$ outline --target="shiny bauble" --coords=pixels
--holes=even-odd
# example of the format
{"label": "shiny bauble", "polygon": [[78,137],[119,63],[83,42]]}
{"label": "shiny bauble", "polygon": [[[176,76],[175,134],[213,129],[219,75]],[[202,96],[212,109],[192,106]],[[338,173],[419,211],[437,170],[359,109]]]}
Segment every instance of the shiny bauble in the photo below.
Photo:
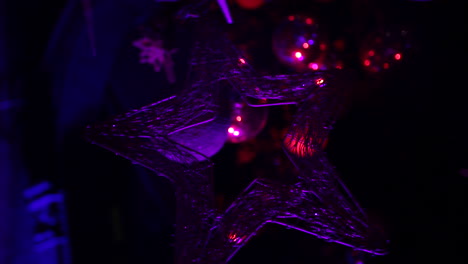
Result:
{"label": "shiny bauble", "polygon": [[278,26],[273,35],[272,43],[273,51],[280,62],[298,72],[321,70],[326,70],[332,68],[336,68],[339,64],[338,58],[332,54],[332,48],[322,28],[313,17],[297,15],[290,15]]}
{"label": "shiny bauble", "polygon": [[268,109],[265,107],[254,107],[250,106],[246,103],[240,100],[235,100],[233,106],[231,120],[230,124],[226,130],[227,134],[227,138],[228,142],[233,143],[239,143],[247,141],[254,138],[262,131],[265,126],[267,122],[268,116]]}
{"label": "shiny bauble", "polygon": [[408,52],[412,48],[411,44],[409,31],[406,29],[390,29],[370,34],[364,41],[361,47],[360,56],[360,61],[363,68],[368,72],[374,73],[388,70],[404,62],[407,58]]}

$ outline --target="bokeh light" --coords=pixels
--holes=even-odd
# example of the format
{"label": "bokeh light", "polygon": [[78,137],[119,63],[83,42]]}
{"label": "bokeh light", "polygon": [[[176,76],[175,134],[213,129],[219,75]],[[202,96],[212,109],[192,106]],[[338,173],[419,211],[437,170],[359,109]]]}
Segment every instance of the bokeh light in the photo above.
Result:
{"label": "bokeh light", "polygon": [[369,72],[378,72],[390,69],[395,66],[402,63],[404,54],[408,53],[412,46],[411,37],[408,30],[394,28],[392,29],[384,30],[371,33],[368,37],[364,39],[361,47],[360,56],[362,63],[365,67],[365,70]]}
{"label": "bokeh light", "polygon": [[295,52],[294,56],[298,59],[301,59],[303,56],[301,52]]}
{"label": "bokeh light", "polygon": [[319,69],[319,65],[316,63],[309,63],[308,67],[313,70],[318,70]]}

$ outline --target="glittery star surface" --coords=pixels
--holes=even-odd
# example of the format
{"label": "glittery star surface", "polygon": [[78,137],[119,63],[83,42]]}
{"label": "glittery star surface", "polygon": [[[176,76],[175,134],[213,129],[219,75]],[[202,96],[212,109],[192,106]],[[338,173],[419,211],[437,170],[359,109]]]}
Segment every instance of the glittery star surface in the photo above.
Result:
{"label": "glittery star surface", "polygon": [[[306,232],[331,242],[335,242],[375,254],[385,254],[385,239],[374,235],[364,213],[341,182],[322,150],[322,144],[327,138],[341,106],[333,74],[318,72],[289,75],[264,76],[257,74],[244,57],[216,26],[221,23],[211,18],[206,18],[196,21],[194,33],[196,38],[190,63],[191,69],[185,90],[180,94],[116,117],[112,120],[87,127],[87,136],[92,142],[168,178],[175,185],[177,204],[175,247],[176,263],[226,263],[265,223],[275,223]],[[201,153],[175,141],[170,137],[175,133],[216,121],[223,107],[226,87],[230,87],[246,98],[265,99],[279,103],[296,103],[300,108],[287,134],[292,147],[284,149],[291,161],[300,172],[293,184],[272,181],[267,179],[257,179],[250,184],[225,212],[215,211],[211,168],[213,164]]]}

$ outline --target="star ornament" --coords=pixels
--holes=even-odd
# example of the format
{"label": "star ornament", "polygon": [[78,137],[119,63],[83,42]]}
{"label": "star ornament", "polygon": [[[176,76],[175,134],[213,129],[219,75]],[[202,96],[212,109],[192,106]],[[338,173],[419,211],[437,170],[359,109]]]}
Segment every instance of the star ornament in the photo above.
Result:
{"label": "star ornament", "polygon": [[[368,222],[366,215],[340,180],[334,168],[328,161],[323,151],[323,145],[341,108],[337,80],[329,73],[317,72],[288,75],[265,76],[257,74],[237,48],[225,37],[216,20],[210,17],[197,20],[194,32],[196,39],[193,47],[188,84],[180,94],[124,114],[106,122],[89,126],[87,130],[87,138],[94,143],[168,178],[175,185],[177,204],[175,247],[176,263],[226,263],[247,243],[252,236],[267,223],[275,223],[308,233],[331,242],[335,242],[374,254],[385,254],[386,240],[374,232]],[[225,143],[228,126],[229,112],[226,108],[227,103],[226,94],[233,90],[242,95],[246,102],[255,98],[266,106],[273,104],[297,104],[299,110],[288,132],[284,150],[300,173],[291,184],[260,178],[253,181],[224,212],[218,212],[214,205],[212,174],[212,162],[208,159]]]}

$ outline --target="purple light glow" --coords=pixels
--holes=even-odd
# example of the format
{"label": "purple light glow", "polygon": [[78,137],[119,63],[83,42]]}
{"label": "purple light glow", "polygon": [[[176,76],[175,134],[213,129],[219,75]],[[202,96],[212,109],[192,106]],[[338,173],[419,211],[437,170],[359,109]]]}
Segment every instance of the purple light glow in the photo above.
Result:
{"label": "purple light glow", "polygon": [[217,0],[218,4],[220,7],[223,13],[228,24],[232,24],[233,22],[233,21],[229,8],[227,1],[228,0]]}

